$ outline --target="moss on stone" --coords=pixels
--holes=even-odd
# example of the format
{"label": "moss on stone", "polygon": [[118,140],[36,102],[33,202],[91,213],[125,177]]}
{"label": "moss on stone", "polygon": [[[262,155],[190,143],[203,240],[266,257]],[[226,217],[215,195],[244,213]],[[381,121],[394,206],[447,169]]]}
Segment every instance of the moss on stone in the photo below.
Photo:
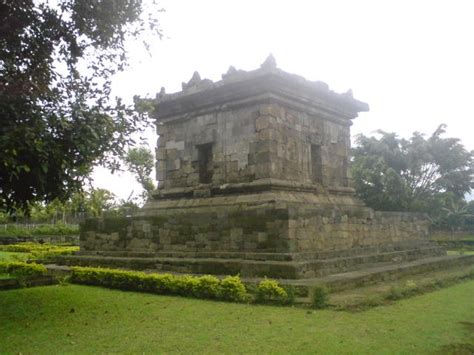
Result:
{"label": "moss on stone", "polygon": [[98,229],[99,223],[99,222],[98,218],[88,218],[81,224],[80,228],[81,232],[86,231],[94,231]]}
{"label": "moss on stone", "polygon": [[231,216],[234,226],[238,227],[243,228],[245,233],[252,232],[263,232],[267,230],[266,222],[267,224],[267,218],[262,216],[258,216],[255,214],[239,214]]}
{"label": "moss on stone", "polygon": [[125,229],[131,224],[131,220],[129,218],[123,217],[109,217],[103,219],[103,222],[101,226],[100,231],[106,233],[119,232]]}
{"label": "moss on stone", "polygon": [[154,226],[162,226],[168,221],[168,217],[166,216],[154,216],[148,220]]}

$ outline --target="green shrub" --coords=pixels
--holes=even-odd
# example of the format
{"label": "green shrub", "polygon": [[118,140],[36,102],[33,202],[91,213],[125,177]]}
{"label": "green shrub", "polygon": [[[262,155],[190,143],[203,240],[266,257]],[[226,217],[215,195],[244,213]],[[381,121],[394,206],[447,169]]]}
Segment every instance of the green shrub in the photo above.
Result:
{"label": "green shrub", "polygon": [[78,225],[53,224],[49,225],[43,225],[28,227],[23,225],[9,224],[4,228],[0,228],[0,236],[21,236],[25,237],[39,235],[37,236],[46,235],[75,235],[79,234],[79,229]]}
{"label": "green shrub", "polygon": [[405,287],[410,290],[415,290],[418,286],[415,281],[411,280],[407,280],[405,284]]}
{"label": "green shrub", "polygon": [[286,303],[288,299],[288,295],[284,288],[281,287],[277,281],[265,278],[258,284],[257,289],[256,298],[257,302],[265,303],[269,303],[274,302],[282,304]]}
{"label": "green shrub", "polygon": [[327,306],[329,291],[327,287],[323,285],[321,286],[315,286],[312,291],[311,297],[311,301],[312,307],[317,309],[321,309]]}
{"label": "green shrub", "polygon": [[294,286],[292,285],[285,285],[281,286],[283,287],[287,294],[287,299],[286,304],[288,304],[290,305],[295,303],[296,297],[296,290]]}
{"label": "green shrub", "polygon": [[148,274],[141,272],[101,268],[84,267],[72,267],[70,281],[75,283],[113,288],[124,290],[141,291],[162,294],[169,294],[203,298],[209,298],[236,301],[243,301],[247,300],[247,293],[244,285],[238,276],[230,276],[225,278],[221,281],[215,277],[208,275],[199,277],[187,275],[181,276],[166,274]]}
{"label": "green shrub", "polygon": [[395,286],[391,286],[387,299],[394,300],[398,300],[404,298],[404,291],[400,286],[394,285]]}
{"label": "green shrub", "polygon": [[171,274],[154,274],[150,275],[147,275],[153,279],[149,280],[152,282],[156,285],[155,291],[156,293],[165,294],[175,294],[176,292],[176,285],[175,287],[176,281],[175,282],[176,276],[175,276]]}
{"label": "green shrub", "polygon": [[219,298],[224,300],[242,302],[248,300],[248,294],[244,285],[241,280],[239,276],[228,276],[221,280],[220,285]]}
{"label": "green shrub", "polygon": [[23,243],[14,244],[8,245],[4,245],[0,246],[0,251],[14,252],[27,253],[31,253],[31,259],[50,259],[60,255],[68,255],[73,253],[79,250],[79,246],[72,246],[58,245],[47,243],[42,244],[34,242],[25,242]]}
{"label": "green shrub", "polygon": [[32,263],[18,262],[0,262],[0,273],[5,273],[10,275],[16,278],[22,279],[26,279],[26,278],[44,275],[48,272],[44,265]]}
{"label": "green shrub", "polygon": [[438,285],[436,280],[430,284],[423,287],[418,286],[415,281],[411,280],[407,280],[404,285],[397,285],[391,286],[390,290],[386,298],[392,300],[397,300],[411,296],[422,292],[433,287],[437,288]]}
{"label": "green shrub", "polygon": [[196,292],[199,281],[197,277],[186,275],[182,276],[175,277],[174,282],[174,288],[173,293],[184,296],[197,296],[197,292]]}
{"label": "green shrub", "polygon": [[32,250],[31,249],[28,245],[22,245],[27,243],[22,243],[22,244],[2,245],[0,245],[0,250],[2,251],[11,252],[15,252],[28,253]]}
{"label": "green shrub", "polygon": [[384,304],[384,298],[379,295],[370,295],[362,300],[358,303],[356,308],[359,310],[362,310],[374,307],[380,306]]}
{"label": "green shrub", "polygon": [[32,235],[75,235],[79,234],[79,226],[77,225],[53,224],[55,225],[43,225],[36,227],[32,229]]}
{"label": "green shrub", "polygon": [[125,290],[140,290],[144,288],[143,286],[144,282],[142,281],[147,275],[142,272],[129,271],[103,268],[81,267],[72,267],[71,281],[76,283],[114,288]]}
{"label": "green shrub", "polygon": [[198,282],[195,288],[195,293],[196,297],[202,298],[206,298],[215,299],[219,297],[220,287],[220,280],[213,276],[209,275],[205,275],[198,278]]}

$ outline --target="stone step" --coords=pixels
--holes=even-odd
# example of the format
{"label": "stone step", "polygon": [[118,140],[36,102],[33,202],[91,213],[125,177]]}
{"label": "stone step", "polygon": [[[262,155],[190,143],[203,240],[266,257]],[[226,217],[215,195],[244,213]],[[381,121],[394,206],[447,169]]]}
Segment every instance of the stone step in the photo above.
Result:
{"label": "stone step", "polygon": [[21,281],[17,279],[13,278],[9,279],[4,279],[0,280],[0,290],[7,290],[25,287],[44,286],[55,284],[57,283],[57,279],[50,275],[43,276],[37,276],[29,277],[25,280]]}
{"label": "stone step", "polygon": [[239,259],[178,257],[137,257],[90,255],[82,254],[58,257],[58,264],[73,265],[96,266],[142,270],[157,270],[161,272],[174,272],[200,274],[215,274],[219,275],[239,274],[244,277],[263,277],[296,279],[303,278],[311,278],[372,267],[376,264],[385,263],[398,263],[417,259],[438,256],[446,252],[440,247],[426,246],[428,247],[393,252],[337,258],[325,260],[315,260],[293,261]]}
{"label": "stone step", "polygon": [[438,244],[431,241],[413,240],[415,241],[393,243],[391,244],[367,247],[355,247],[345,250],[337,250],[315,253],[300,253],[299,255],[302,260],[328,259],[343,258],[357,256],[395,252],[407,250],[421,249],[428,247],[439,247]]}
{"label": "stone step", "polygon": [[159,257],[184,258],[209,258],[232,259],[261,260],[259,261],[299,261],[318,260],[350,257],[393,252],[408,250],[420,249],[428,247],[440,247],[432,241],[423,241],[417,240],[414,241],[394,243],[389,245],[384,245],[368,247],[356,247],[346,250],[338,250],[322,252],[311,252],[307,253],[301,252],[297,253],[277,252],[239,252],[196,250],[195,252],[175,250],[163,251],[136,250],[132,251],[124,250],[109,250],[81,251],[80,254],[87,255],[96,255],[116,257],[130,257],[153,258]]}
{"label": "stone step", "polygon": [[201,258],[174,258],[170,257],[150,258],[128,257],[115,257],[91,255],[69,255],[57,257],[56,262],[61,265],[99,266],[102,267],[121,268],[137,270],[153,270],[159,272],[170,272],[198,274],[229,275],[234,275],[238,274],[242,276],[266,275],[271,278],[272,271],[290,278],[296,278],[297,274],[297,267],[298,263],[292,262],[271,261],[271,262],[251,260],[235,259]]}
{"label": "stone step", "polygon": [[363,255],[359,255],[351,257],[341,257],[324,260],[316,260],[306,263],[306,268],[310,274],[314,273],[314,276],[324,276],[348,271],[352,271],[365,268],[384,263],[397,263],[438,256],[447,255],[443,248],[436,246],[429,246],[429,247],[406,250],[382,253]]}
{"label": "stone step", "polygon": [[[454,256],[441,256],[422,259],[394,264],[380,264],[366,269],[342,273],[321,277],[297,280],[287,279],[282,279],[278,280],[283,284],[295,286],[299,291],[300,295],[306,295],[312,287],[319,285],[324,285],[328,287],[331,292],[338,292],[353,288],[361,287],[388,281],[394,281],[409,275],[414,275],[439,270],[462,267],[468,265],[474,265],[474,255],[458,255]],[[247,279],[246,282],[258,282],[260,279]]]}

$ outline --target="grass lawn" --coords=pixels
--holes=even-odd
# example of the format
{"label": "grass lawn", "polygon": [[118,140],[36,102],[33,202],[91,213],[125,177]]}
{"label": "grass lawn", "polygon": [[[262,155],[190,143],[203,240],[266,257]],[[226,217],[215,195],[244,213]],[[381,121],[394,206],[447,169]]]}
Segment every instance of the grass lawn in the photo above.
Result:
{"label": "grass lawn", "polygon": [[364,312],[356,313],[329,310],[315,311],[299,308],[246,305],[144,294],[73,285],[41,287],[0,292],[0,353],[46,354],[51,353],[102,353],[106,352],[135,353],[175,353],[362,353],[403,353],[407,354],[440,352],[445,354],[447,344],[453,351],[460,348],[474,350],[474,280],[431,293],[400,301],[392,305],[374,308]]}

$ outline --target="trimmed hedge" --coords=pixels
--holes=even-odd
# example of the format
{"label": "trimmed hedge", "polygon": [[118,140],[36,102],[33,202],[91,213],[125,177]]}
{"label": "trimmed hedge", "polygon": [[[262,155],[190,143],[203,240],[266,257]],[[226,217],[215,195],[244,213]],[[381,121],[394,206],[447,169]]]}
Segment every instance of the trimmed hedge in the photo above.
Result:
{"label": "trimmed hedge", "polygon": [[0,245],[0,251],[26,253],[30,253],[33,259],[46,259],[55,257],[61,255],[68,255],[73,253],[79,250],[79,246],[72,246],[56,245],[48,243],[40,244],[42,243],[28,242],[23,243],[14,244],[6,245]]}
{"label": "trimmed hedge", "polygon": [[0,273],[5,273],[17,278],[21,279],[38,276],[42,276],[47,274],[47,270],[44,265],[34,263],[16,262],[0,262]]}
{"label": "trimmed hedge", "polygon": [[289,296],[287,292],[277,281],[265,278],[257,285],[256,301],[262,303],[275,303],[284,304],[289,301]]}
{"label": "trimmed hedge", "polygon": [[124,290],[139,291],[161,294],[178,295],[190,297],[225,300],[239,302],[244,302],[249,300],[249,295],[244,285],[238,276],[228,276],[221,280],[211,275],[199,276],[181,276],[169,274],[147,274],[143,272],[121,270],[104,268],[84,267],[77,267],[72,267],[72,271],[70,281],[74,283],[106,287]]}

